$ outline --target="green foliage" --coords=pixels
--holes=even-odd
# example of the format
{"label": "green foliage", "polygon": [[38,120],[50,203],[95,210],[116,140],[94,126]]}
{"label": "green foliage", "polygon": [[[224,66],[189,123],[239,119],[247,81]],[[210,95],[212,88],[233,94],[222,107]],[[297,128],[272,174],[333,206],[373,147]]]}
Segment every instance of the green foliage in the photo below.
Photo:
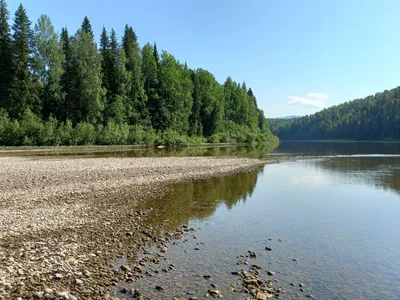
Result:
{"label": "green foliage", "polygon": [[10,88],[13,78],[13,48],[12,41],[9,24],[8,23],[9,14],[7,8],[5,0],[0,0],[0,107],[9,107],[9,100]]}
{"label": "green foliage", "polygon": [[104,103],[106,91],[102,86],[101,59],[101,55],[98,53],[96,45],[93,40],[91,35],[79,29],[75,36],[71,41],[72,63],[75,75],[72,83],[72,87],[70,91],[74,103],[73,106],[72,119],[75,123],[79,121],[87,122],[95,124],[102,121],[103,117]]}
{"label": "green foliage", "polygon": [[219,84],[211,73],[203,69],[191,70],[186,63],[181,63],[170,53],[163,51],[159,54],[156,43],[145,45],[141,50],[135,30],[127,24],[120,44],[114,29],[109,34],[104,27],[100,37],[100,49],[96,45],[93,31],[89,19],[85,17],[79,30],[71,36],[66,28],[62,28],[60,37],[58,37],[49,17],[41,14],[32,32],[31,24],[24,8],[21,4],[15,14],[12,36],[8,23],[8,13],[5,0],[0,0],[0,145],[46,145],[127,144],[179,146],[196,143],[212,142],[245,143],[277,141],[271,133],[263,113],[258,107],[253,91],[244,84],[235,83],[229,76],[224,85]]}
{"label": "green foliage", "polygon": [[96,140],[97,136],[96,135],[96,130],[93,124],[83,122],[77,124],[73,132],[72,137],[72,144],[75,145],[88,145],[93,144]]}
{"label": "green foliage", "polygon": [[400,140],[400,87],[370,96],[363,99],[358,99],[325,109],[312,115],[290,120],[269,120],[272,129],[281,139],[310,140],[340,139],[357,140]]}
{"label": "green foliage", "polygon": [[31,57],[34,47],[34,35],[31,28],[31,24],[25,10],[21,4],[18,8],[15,14],[13,28],[13,66],[14,68],[13,77],[10,88],[10,100],[8,104],[8,112],[13,117],[18,117],[24,110],[29,109],[37,113],[41,110],[38,92],[38,86],[35,84],[33,76],[30,72],[30,70],[33,66],[33,62]]}
{"label": "green foliage", "polygon": [[64,72],[62,65],[65,58],[61,48],[58,42],[58,38],[50,19],[47,15],[42,15],[35,26],[35,45],[34,58],[35,68],[41,82],[44,87],[42,93],[43,109],[43,114],[45,118],[49,117],[52,114],[62,119],[65,99],[65,92],[62,92],[61,79]]}

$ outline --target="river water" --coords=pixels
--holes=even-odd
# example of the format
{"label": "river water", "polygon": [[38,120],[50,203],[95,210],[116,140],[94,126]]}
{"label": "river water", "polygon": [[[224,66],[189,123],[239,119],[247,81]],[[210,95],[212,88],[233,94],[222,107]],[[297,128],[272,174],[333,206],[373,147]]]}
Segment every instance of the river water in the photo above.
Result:
{"label": "river water", "polygon": [[[280,299],[303,299],[310,294],[316,299],[400,299],[400,143],[307,143],[283,142],[271,155],[304,155],[308,158],[269,165],[252,172],[176,185],[164,198],[151,201],[145,205],[156,209],[157,215],[151,221],[155,226],[163,222],[168,230],[184,224],[197,229],[188,235],[187,241],[179,241],[169,246],[164,265],[174,264],[175,269],[167,273],[160,272],[151,277],[145,277],[133,283],[133,287],[154,299],[188,298],[192,295],[202,298],[213,283],[223,294],[225,299],[245,299],[248,295],[230,292],[229,287],[238,280],[230,273],[241,268],[235,264],[238,255],[246,254],[250,249],[258,255],[253,262],[262,267],[262,273],[268,270],[276,273],[268,278],[276,280],[275,286],[285,289]],[[164,287],[162,292],[155,290],[156,285]],[[202,277],[206,274],[212,277],[207,280]],[[266,246],[271,247],[273,251],[265,251]],[[300,292],[299,283],[305,285]]]}

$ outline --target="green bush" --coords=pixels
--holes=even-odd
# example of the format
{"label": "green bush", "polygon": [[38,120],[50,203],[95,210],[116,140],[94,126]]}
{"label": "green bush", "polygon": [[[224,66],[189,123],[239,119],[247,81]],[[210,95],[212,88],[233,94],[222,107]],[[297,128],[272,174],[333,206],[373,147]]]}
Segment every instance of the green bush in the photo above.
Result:
{"label": "green bush", "polygon": [[73,143],[71,144],[80,145],[89,145],[93,144],[96,140],[96,130],[95,128],[92,124],[83,122],[84,123],[78,123],[74,129],[72,137]]}

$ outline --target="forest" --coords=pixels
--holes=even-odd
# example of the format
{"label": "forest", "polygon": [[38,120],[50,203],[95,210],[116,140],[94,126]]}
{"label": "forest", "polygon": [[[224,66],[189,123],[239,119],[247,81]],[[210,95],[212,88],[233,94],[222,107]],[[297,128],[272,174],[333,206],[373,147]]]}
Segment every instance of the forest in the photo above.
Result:
{"label": "forest", "polygon": [[358,99],[325,109],[317,113],[300,118],[294,119],[268,119],[271,129],[271,131],[283,140],[329,140],[333,139],[348,140],[400,140],[400,86],[362,99]]}
{"label": "forest", "polygon": [[180,145],[192,143],[278,143],[277,137],[272,134],[263,112],[258,107],[256,98],[251,88],[228,77],[221,85],[211,73],[203,69],[192,69],[166,51],[158,51],[156,43],[139,46],[137,33],[127,24],[120,40],[114,29],[103,28],[98,46],[88,17],[84,17],[81,27],[72,35],[65,26],[58,34],[47,15],[41,15],[36,23],[32,24],[22,4],[18,7],[10,27],[10,14],[5,0],[0,0],[0,145],[12,146],[75,145],[97,144],[164,145]]}

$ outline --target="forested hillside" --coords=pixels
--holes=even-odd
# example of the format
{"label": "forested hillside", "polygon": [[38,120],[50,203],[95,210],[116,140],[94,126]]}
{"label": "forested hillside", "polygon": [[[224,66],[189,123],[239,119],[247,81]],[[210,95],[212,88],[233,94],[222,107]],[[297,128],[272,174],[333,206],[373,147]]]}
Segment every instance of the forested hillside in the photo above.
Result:
{"label": "forested hillside", "polygon": [[72,34],[64,27],[58,34],[49,17],[43,14],[33,26],[21,4],[14,15],[12,28],[9,24],[10,19],[5,0],[0,0],[0,145],[55,145],[98,144],[175,144],[205,142],[277,142],[277,138],[271,134],[263,112],[258,108],[256,98],[251,89],[244,84],[233,81],[229,76],[221,86],[210,72],[202,69],[190,69],[186,63],[182,63],[166,51],[159,52],[155,43],[140,46],[134,29],[127,24],[120,40],[115,30],[103,28],[98,47],[89,19],[85,17],[79,30]]}
{"label": "forested hillside", "polygon": [[363,140],[400,140],[400,87],[370,96],[363,99],[358,99],[325,109],[317,113],[297,119],[287,120],[269,119],[271,131],[281,139],[286,140],[315,140],[338,139]]}

